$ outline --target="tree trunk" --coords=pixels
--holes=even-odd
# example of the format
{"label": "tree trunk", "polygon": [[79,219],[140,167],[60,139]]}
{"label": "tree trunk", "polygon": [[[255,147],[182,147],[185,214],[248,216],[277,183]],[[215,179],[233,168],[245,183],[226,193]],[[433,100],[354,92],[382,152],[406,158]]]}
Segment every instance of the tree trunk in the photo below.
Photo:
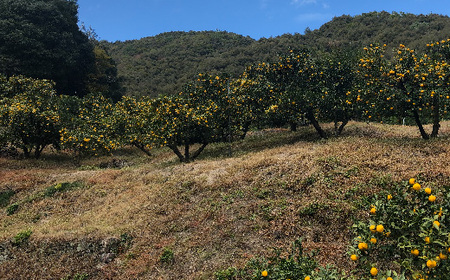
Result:
{"label": "tree trunk", "polygon": [[429,136],[425,131],[419,117],[418,113],[416,109],[414,109],[412,110],[415,121],[419,129],[421,135],[424,140],[428,140],[429,138]]}
{"label": "tree trunk", "polygon": [[133,145],[139,149],[146,154],[146,155],[151,157],[152,155],[148,149],[146,149],[146,147],[142,144],[135,141],[133,141],[132,144]]}
{"label": "tree trunk", "polygon": [[431,135],[432,139],[433,138],[437,137],[439,131],[440,125],[440,118],[439,109],[440,111],[439,97],[436,93],[433,97],[433,108],[432,112],[433,116],[433,127]]}
{"label": "tree trunk", "polygon": [[181,162],[185,162],[185,158],[184,157],[178,149],[179,148],[175,145],[168,145],[169,148],[176,154],[180,161]]}
{"label": "tree trunk", "polygon": [[203,143],[199,148],[197,151],[195,151],[191,158],[193,159],[191,160],[195,160],[205,148],[208,144],[209,143]]}
{"label": "tree trunk", "polygon": [[40,156],[43,150],[46,146],[47,145],[37,145],[35,148],[35,150],[34,155],[37,160]]}
{"label": "tree trunk", "polygon": [[317,121],[314,115],[310,110],[308,113],[307,111],[306,117],[311,123],[316,130],[317,132],[321,138],[326,139],[327,137],[326,133],[323,130],[320,126],[320,125]]}
{"label": "tree trunk", "polygon": [[185,144],[184,158],[186,159],[183,161],[187,163],[190,162],[189,146],[189,144]]}
{"label": "tree trunk", "polygon": [[209,143],[203,143],[191,156],[190,153],[190,145],[186,144],[184,146],[184,155],[182,154],[176,145],[169,145],[168,147],[176,154],[180,161],[181,162],[188,163],[197,158],[200,154],[205,148],[208,144]]}
{"label": "tree trunk", "polygon": [[342,121],[340,126],[338,126],[338,122],[335,122],[335,135],[337,136],[341,135],[342,132],[344,128],[348,123],[348,120],[343,120],[345,121]]}
{"label": "tree trunk", "polygon": [[24,153],[25,158],[30,158],[30,154],[31,152],[26,146],[22,146],[22,149]]}
{"label": "tree trunk", "polygon": [[251,124],[251,123],[252,122],[248,121],[244,123],[243,126],[242,131],[242,135],[240,137],[241,140],[244,140]]}
{"label": "tree trunk", "polygon": [[298,131],[297,130],[297,123],[293,121],[291,121],[290,123],[289,121],[290,129],[292,132]]}

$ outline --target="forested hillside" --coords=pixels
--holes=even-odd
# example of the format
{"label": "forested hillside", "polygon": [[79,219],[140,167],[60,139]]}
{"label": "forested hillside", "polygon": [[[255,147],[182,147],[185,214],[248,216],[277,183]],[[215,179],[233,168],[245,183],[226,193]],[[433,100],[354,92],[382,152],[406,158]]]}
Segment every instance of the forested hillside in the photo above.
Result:
{"label": "forested hillside", "polygon": [[396,47],[401,43],[413,49],[422,50],[428,42],[450,38],[450,17],[435,14],[425,15],[417,15],[400,13],[374,12],[352,17],[347,15],[337,17],[316,30],[305,30],[305,34],[285,34],[281,36],[256,40],[236,34],[223,31],[183,32],[171,32],[131,41],[108,43],[104,42],[112,56],[116,60],[119,73],[123,80],[127,95],[139,96],[146,95],[155,96],[173,94],[183,90],[183,86],[197,74],[201,72],[228,74],[234,77],[239,76],[246,66],[262,61],[269,62],[276,59],[278,53],[285,52],[290,48],[302,48],[306,47],[315,50],[326,51],[344,46],[360,49],[364,46],[374,43],[387,44],[389,48]]}

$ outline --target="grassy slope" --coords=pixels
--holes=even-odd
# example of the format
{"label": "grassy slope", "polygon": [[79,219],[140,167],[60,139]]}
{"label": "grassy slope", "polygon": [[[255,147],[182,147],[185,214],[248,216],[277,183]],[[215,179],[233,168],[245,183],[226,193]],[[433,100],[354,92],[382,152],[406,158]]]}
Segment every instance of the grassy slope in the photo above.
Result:
{"label": "grassy slope", "polygon": [[[160,150],[155,158],[146,158],[134,151],[130,156],[123,153],[114,156],[135,163],[130,167],[119,169],[99,169],[87,168],[111,159],[106,158],[83,160],[81,169],[65,156],[46,155],[42,161],[23,161],[0,158],[0,192],[9,188],[17,191],[9,203],[21,201],[19,212],[7,217],[4,206],[0,213],[0,275],[6,275],[6,279],[17,279],[17,275],[34,279],[57,279],[78,273],[88,273],[92,279],[212,279],[214,271],[233,265],[241,266],[252,256],[270,253],[270,248],[281,246],[287,248],[293,240],[303,236],[306,249],[320,249],[318,258],[322,264],[330,263],[344,269],[349,268],[346,250],[350,238],[349,231],[353,218],[363,216],[360,205],[367,196],[381,190],[392,181],[397,181],[420,175],[425,182],[450,185],[450,145],[448,139],[450,132],[450,121],[442,124],[442,137],[427,142],[419,139],[417,128],[371,124],[350,123],[342,137],[319,141],[309,127],[294,133],[281,130],[272,130],[252,133],[245,141],[233,144],[233,157],[219,156],[227,153],[228,145],[212,145],[206,149],[201,159],[191,164],[179,164],[169,151]],[[100,261],[101,241],[109,237],[118,237],[125,232],[134,238],[131,246],[121,250],[115,260],[107,264]],[[46,188],[56,183],[82,180],[86,186],[49,197],[38,197]],[[29,243],[18,247],[11,246],[9,240],[19,232],[29,228],[33,230]],[[158,261],[165,247],[175,252],[173,264],[163,264]],[[2,261],[2,255],[9,257]]]}

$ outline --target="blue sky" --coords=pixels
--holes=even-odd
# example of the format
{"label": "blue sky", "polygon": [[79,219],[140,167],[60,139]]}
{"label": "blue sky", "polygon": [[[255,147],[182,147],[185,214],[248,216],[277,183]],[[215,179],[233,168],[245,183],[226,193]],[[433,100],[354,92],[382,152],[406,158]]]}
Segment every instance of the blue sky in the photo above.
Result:
{"label": "blue sky", "polygon": [[362,0],[247,0],[210,1],[192,0],[78,0],[79,10],[79,20],[87,26],[91,26],[101,39],[111,41],[122,41],[136,39],[171,31],[189,31],[220,30],[232,32],[257,39],[264,37],[273,37],[287,33],[304,33],[305,28],[316,29],[336,16],[347,15],[357,15],[373,11],[402,12],[417,14],[427,14],[432,13],[446,15],[450,15],[450,0],[444,0],[374,0],[370,1]]}

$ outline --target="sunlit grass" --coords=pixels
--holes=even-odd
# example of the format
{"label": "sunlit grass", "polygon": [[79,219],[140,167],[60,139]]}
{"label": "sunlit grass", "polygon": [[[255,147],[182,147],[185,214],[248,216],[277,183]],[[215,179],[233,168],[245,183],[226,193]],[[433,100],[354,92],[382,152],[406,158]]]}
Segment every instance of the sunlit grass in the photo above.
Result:
{"label": "sunlit grass", "polygon": [[[246,139],[232,143],[232,155],[228,155],[228,143],[209,145],[196,162],[181,164],[169,149],[154,149],[152,158],[134,149],[119,150],[112,156],[82,158],[74,163],[70,157],[45,150],[41,160],[0,159],[0,191],[11,189],[14,193],[0,210],[0,240],[10,240],[19,232],[30,229],[33,233],[28,241],[33,245],[48,240],[75,242],[86,238],[101,239],[126,233],[133,236],[133,244],[129,252],[117,258],[123,265],[107,264],[108,269],[117,273],[119,279],[146,277],[155,278],[171,275],[184,279],[184,271],[191,271],[191,278],[210,279],[215,272],[230,266],[242,266],[253,256],[266,255],[271,247],[288,248],[293,241],[302,236],[305,250],[320,249],[317,259],[321,264],[333,264],[342,269],[348,269],[348,258],[346,252],[352,238],[347,232],[355,217],[364,217],[366,209],[360,209],[367,197],[382,190],[392,182],[397,182],[420,174],[421,178],[434,184],[449,183],[450,173],[447,136],[449,132],[449,122],[443,122],[441,138],[423,142],[414,127],[395,126],[351,122],[340,137],[320,141],[311,128],[305,127],[296,132],[280,129],[251,132]],[[5,207],[34,196],[59,183],[81,181],[85,187],[72,189],[23,203],[13,215],[7,216]],[[100,168],[100,164],[110,161],[114,158],[132,163],[128,168]],[[158,262],[165,248],[170,248],[173,253],[173,263],[162,265]],[[62,269],[63,263],[46,264],[54,270]],[[101,273],[93,266],[88,266],[91,272]],[[324,129],[333,129],[331,124]],[[21,272],[18,264],[16,272]]]}

